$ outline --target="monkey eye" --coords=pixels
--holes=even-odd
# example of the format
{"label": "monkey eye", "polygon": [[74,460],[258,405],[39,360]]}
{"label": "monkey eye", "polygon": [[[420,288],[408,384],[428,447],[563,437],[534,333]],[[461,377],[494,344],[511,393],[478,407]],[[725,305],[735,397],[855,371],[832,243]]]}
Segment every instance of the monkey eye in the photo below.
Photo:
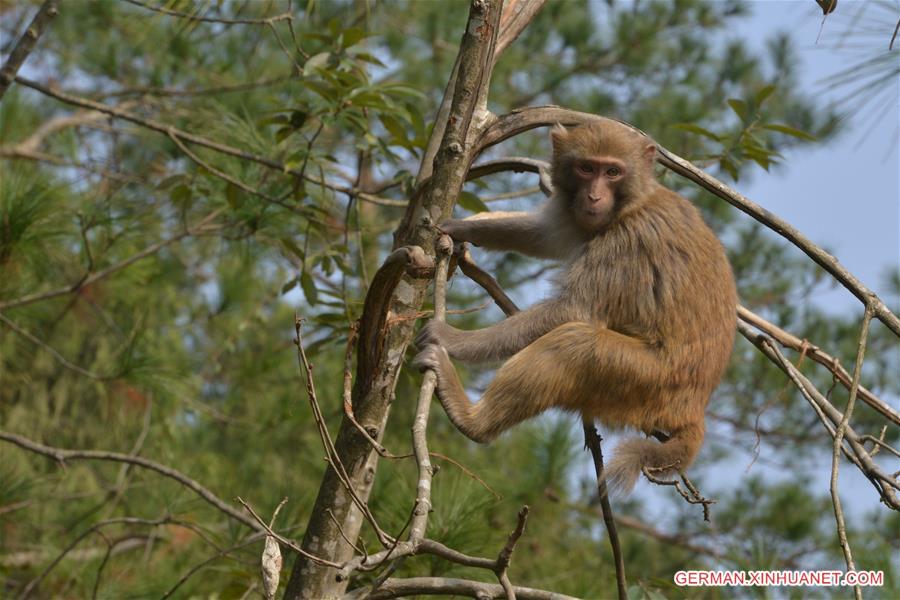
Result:
{"label": "monkey eye", "polygon": [[620,169],[616,167],[611,167],[606,170],[606,175],[611,178],[615,178],[620,176],[622,173]]}
{"label": "monkey eye", "polygon": [[578,163],[577,167],[576,167],[578,171],[582,174],[587,175],[594,175],[596,172],[596,168],[594,164],[587,162],[582,163]]}

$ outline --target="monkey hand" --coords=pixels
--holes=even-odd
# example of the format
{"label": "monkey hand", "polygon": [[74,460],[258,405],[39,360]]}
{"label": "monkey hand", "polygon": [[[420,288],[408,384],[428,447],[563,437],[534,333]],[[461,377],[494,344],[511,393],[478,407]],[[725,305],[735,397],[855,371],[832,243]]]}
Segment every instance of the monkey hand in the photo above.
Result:
{"label": "monkey hand", "polygon": [[415,339],[415,343],[418,348],[423,349],[427,346],[432,344],[444,347],[452,357],[456,348],[462,344],[465,333],[441,321],[431,320],[421,329]]}
{"label": "monkey hand", "polygon": [[442,360],[449,361],[446,350],[441,346],[434,344],[426,344],[422,349],[414,358],[411,365],[422,373],[430,369],[439,375],[442,367]]}

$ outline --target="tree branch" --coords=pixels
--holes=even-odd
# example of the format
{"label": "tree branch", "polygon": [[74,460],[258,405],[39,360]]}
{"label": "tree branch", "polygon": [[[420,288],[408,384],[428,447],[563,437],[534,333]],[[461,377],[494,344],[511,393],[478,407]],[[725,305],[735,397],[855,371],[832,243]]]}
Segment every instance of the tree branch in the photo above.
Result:
{"label": "tree branch", "polygon": [[175,136],[183,141],[202,146],[220,153],[258,164],[278,172],[288,174],[339,193],[354,195],[362,200],[388,206],[406,206],[406,202],[382,198],[351,187],[338,185],[305,173],[297,169],[286,169],[282,162],[249,152],[191,133],[179,129],[173,126],[151,119],[141,117],[117,107],[113,107],[91,100],[53,89],[31,80],[16,75],[16,82],[67,104],[99,112],[128,121],[166,136]]}
{"label": "tree branch", "polygon": [[584,419],[583,425],[585,440],[585,446],[590,450],[595,467],[595,473],[603,520],[606,527],[614,559],[617,588],[618,600],[627,600],[628,595],[624,560],[614,518],[608,495],[608,488],[604,471],[604,465],[601,445],[602,441],[592,420]]}
{"label": "tree branch", "polygon": [[59,0],[45,0],[27,28],[18,41],[0,71],[0,100],[3,97],[10,84],[15,80],[17,72],[29,55],[50,22],[58,14]]}
{"label": "tree branch", "polygon": [[90,450],[71,450],[43,445],[16,434],[0,430],[0,440],[9,442],[21,448],[50,458],[60,463],[64,463],[68,460],[99,460],[133,464],[156,472],[179,483],[193,491],[216,509],[250,528],[258,531],[262,529],[251,517],[226,503],[201,484],[178,471],[160,463],[155,462],[142,457],[113,452]]}
{"label": "tree branch", "polygon": [[200,231],[225,210],[221,208],[208,214],[194,225],[167,239],[151,245],[131,256],[105,269],[92,273],[88,273],[76,282],[67,286],[48,291],[35,293],[9,300],[0,303],[0,310],[18,307],[76,292],[142,259],[152,255],[175,242]]}
{"label": "tree branch", "polygon": [[[506,592],[501,585],[461,579],[440,577],[415,577],[404,579],[390,578],[384,581],[378,589],[369,592],[367,588],[352,591],[345,596],[345,600],[388,600],[394,598],[405,598],[418,595],[445,595],[466,596],[482,600],[507,598]],[[517,600],[579,600],[574,597],[557,593],[525,587],[513,586]]]}

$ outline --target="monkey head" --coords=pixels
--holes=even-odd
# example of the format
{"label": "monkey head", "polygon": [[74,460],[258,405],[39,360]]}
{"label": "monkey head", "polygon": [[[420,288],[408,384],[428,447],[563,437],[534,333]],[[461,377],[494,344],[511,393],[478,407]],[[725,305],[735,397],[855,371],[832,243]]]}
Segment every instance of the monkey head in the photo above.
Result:
{"label": "monkey head", "polygon": [[653,168],[656,148],[654,144],[639,134],[621,125],[598,121],[581,125],[571,129],[557,125],[550,131],[553,148],[552,179],[560,199],[565,202],[573,220],[582,229],[590,233],[600,232],[606,228],[623,209],[645,197],[654,183]]}

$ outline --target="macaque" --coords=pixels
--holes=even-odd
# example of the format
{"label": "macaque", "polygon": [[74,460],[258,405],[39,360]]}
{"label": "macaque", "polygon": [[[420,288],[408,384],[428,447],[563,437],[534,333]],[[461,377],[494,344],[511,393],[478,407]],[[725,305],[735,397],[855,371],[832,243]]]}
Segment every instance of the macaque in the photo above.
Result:
{"label": "macaque", "polygon": [[[736,326],[736,290],[724,249],[692,204],[656,181],[653,171],[656,149],[650,140],[620,124],[600,120],[568,129],[558,125],[551,130],[553,197],[537,213],[483,213],[463,220],[449,219],[439,226],[454,239],[489,248],[563,261],[554,296],[493,326],[468,332],[431,320],[415,338],[419,351],[413,366],[436,372],[436,393],[452,423],[470,439],[484,444],[514,425],[554,407],[577,413],[613,429],[633,428],[648,435],[659,430],[669,436],[666,442],[636,437],[621,442],[605,469],[608,482],[625,491],[631,490],[643,467],[658,477],[686,469],[696,457],[704,438],[704,410],[730,359]],[[478,403],[471,403],[449,359],[465,361],[504,361]]]}

